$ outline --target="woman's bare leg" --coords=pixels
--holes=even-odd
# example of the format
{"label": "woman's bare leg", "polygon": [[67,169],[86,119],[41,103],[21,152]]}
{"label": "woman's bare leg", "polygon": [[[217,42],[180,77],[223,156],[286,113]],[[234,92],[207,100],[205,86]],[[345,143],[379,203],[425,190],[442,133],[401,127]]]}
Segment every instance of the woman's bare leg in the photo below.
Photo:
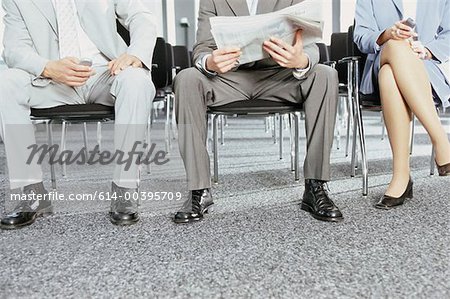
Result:
{"label": "woman's bare leg", "polygon": [[[410,109],[414,113],[425,128],[429,135],[436,151],[436,162],[440,165],[450,163],[450,143],[447,135],[440,121],[434,105],[429,78],[423,62],[417,58],[406,41],[400,41],[390,40],[385,45],[382,51],[381,58],[381,66],[388,64],[392,70],[392,72],[399,90],[403,98]],[[390,94],[386,93],[387,97]]]}
{"label": "woman's bare leg", "polygon": [[385,194],[394,197],[400,197],[404,192],[407,186],[409,180],[410,170],[409,162],[410,162],[409,156],[410,129],[412,117],[411,112],[404,100],[397,85],[393,72],[389,64],[385,64],[380,70],[379,75],[380,94],[382,103],[384,120],[387,130],[393,156],[393,176],[389,186]]}

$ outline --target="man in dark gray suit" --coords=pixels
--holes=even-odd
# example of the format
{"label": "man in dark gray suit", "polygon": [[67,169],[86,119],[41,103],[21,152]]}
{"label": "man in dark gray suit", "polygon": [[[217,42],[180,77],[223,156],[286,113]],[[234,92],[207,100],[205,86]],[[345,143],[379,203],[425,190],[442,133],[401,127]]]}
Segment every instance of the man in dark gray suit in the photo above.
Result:
{"label": "man in dark gray suit", "polygon": [[301,207],[317,219],[327,221],[339,221],[343,219],[342,214],[329,197],[324,184],[330,179],[330,156],[333,140],[338,94],[338,82],[336,70],[323,65],[318,65],[319,53],[315,45],[303,46],[301,31],[297,32],[294,45],[289,45],[276,38],[266,41],[262,46],[271,58],[244,65],[239,65],[240,48],[218,49],[211,33],[210,18],[216,16],[243,16],[273,12],[303,2],[299,0],[201,0],[200,5],[197,39],[194,51],[195,68],[185,70],[177,76],[175,83],[180,150],[185,165],[190,196],[174,218],[175,223],[187,223],[201,220],[204,214],[211,210],[213,203],[210,189],[211,185],[209,156],[205,145],[207,136],[206,113],[208,106],[218,106],[249,99],[254,99],[303,103],[306,115],[307,153],[304,165],[305,191]]}

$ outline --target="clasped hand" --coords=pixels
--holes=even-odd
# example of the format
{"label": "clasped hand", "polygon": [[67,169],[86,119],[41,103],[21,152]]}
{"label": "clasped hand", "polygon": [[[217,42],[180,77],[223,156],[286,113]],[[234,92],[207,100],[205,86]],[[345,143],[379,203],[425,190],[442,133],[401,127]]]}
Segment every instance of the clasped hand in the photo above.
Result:
{"label": "clasped hand", "polygon": [[[95,71],[92,67],[80,65],[80,60],[74,57],[67,57],[60,60],[49,61],[46,66],[42,75],[47,78],[49,78],[56,82],[67,85],[71,87],[80,87],[86,84],[89,78],[95,75]],[[125,53],[116,59],[109,62],[108,67],[111,75],[115,76],[128,67],[134,67],[138,68],[143,66],[142,62],[136,57]]]}

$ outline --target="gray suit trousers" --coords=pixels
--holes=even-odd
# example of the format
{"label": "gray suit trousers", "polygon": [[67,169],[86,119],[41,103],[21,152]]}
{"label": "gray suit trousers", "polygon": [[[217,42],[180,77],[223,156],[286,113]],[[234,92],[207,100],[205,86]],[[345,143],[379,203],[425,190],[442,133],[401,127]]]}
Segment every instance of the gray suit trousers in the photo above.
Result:
{"label": "gray suit trousers", "polygon": [[[42,171],[35,158],[31,163],[26,163],[32,151],[26,148],[36,143],[35,139],[34,128],[30,120],[30,108],[46,108],[63,105],[94,103],[115,106],[115,148],[126,153],[132,150],[134,144],[138,141],[142,143],[145,139],[145,134],[152,101],[155,95],[155,90],[148,71],[142,68],[128,68],[124,70],[117,76],[111,76],[106,66],[95,68],[97,74],[88,80],[87,84],[80,88],[74,88],[53,82],[38,87],[31,74],[19,69],[10,69],[0,72],[0,136],[4,140],[9,171],[11,190],[43,181]],[[134,164],[128,169],[123,165],[116,165],[113,180],[118,186],[128,188],[136,188],[138,184],[138,165]]]}
{"label": "gray suit trousers", "polygon": [[333,141],[338,95],[338,81],[337,72],[332,68],[322,65],[317,65],[304,79],[299,80],[293,77],[292,70],[276,67],[261,69],[239,70],[211,78],[207,77],[195,68],[187,69],[179,73],[175,80],[175,88],[180,151],[185,165],[189,191],[211,187],[210,161],[206,145],[207,134],[206,113],[208,106],[219,106],[242,100],[255,99],[277,101],[286,101],[304,104],[306,120],[307,152],[304,164],[304,179],[330,180],[330,157]]}

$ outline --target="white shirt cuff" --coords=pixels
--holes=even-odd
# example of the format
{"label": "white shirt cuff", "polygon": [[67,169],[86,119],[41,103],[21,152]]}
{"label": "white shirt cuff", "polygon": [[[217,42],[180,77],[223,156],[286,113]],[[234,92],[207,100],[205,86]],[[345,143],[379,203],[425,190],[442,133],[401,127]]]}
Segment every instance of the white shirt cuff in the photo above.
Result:
{"label": "white shirt cuff", "polygon": [[310,58],[306,53],[305,55],[307,56],[308,60],[308,65],[307,67],[303,69],[297,68],[293,70],[293,75],[296,79],[300,80],[303,79],[308,72],[311,68],[311,63]]}
{"label": "white shirt cuff", "polygon": [[210,58],[211,54],[206,54],[200,59],[199,60],[197,64],[197,67],[201,69],[201,71],[203,71],[205,75],[210,76],[212,77],[217,75],[217,73],[215,72],[211,72],[207,70],[206,63],[209,56]]}

